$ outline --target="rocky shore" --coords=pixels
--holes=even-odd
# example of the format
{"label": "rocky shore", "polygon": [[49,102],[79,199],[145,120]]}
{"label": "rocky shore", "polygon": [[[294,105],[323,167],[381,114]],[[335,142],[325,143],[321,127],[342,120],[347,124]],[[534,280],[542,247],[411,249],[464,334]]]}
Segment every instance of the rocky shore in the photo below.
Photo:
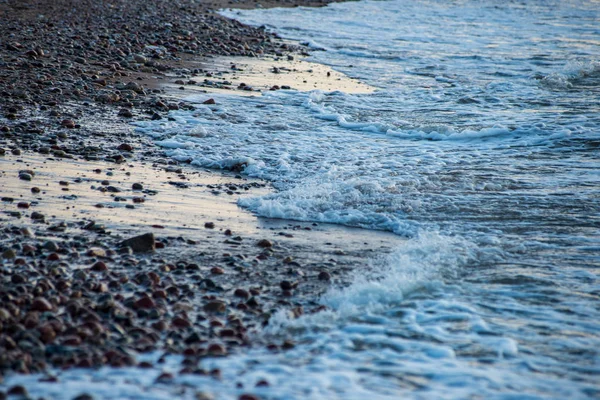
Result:
{"label": "rocky shore", "polygon": [[[318,293],[357,259],[336,260],[346,254],[334,246],[318,253],[293,243],[295,232],[310,233],[315,227],[310,224],[286,225],[280,229],[240,233],[208,214],[194,232],[171,230],[159,223],[135,224],[135,217],[112,224],[119,227],[114,232],[102,223],[117,211],[130,213],[148,206],[149,214],[160,215],[166,210],[152,207],[156,187],[168,193],[192,189],[207,196],[239,196],[263,188],[265,183],[249,181],[233,172],[223,181],[210,183],[195,181],[193,168],[161,159],[161,150],[131,129],[131,120],[168,118],[168,111],[194,107],[166,96],[163,89],[151,83],[167,76],[183,76],[182,86],[193,85],[210,75],[210,67],[190,69],[185,60],[216,55],[293,57],[304,50],[280,40],[263,29],[249,27],[217,15],[214,10],[224,7],[323,5],[318,1],[221,2],[116,0],[0,1],[0,176],[2,189],[0,228],[0,388],[5,374],[43,372],[49,382],[58,378],[50,371],[75,367],[97,368],[103,365],[153,367],[136,359],[138,353],[153,351],[184,355],[180,373],[219,377],[219,370],[203,370],[200,361],[205,357],[220,357],[247,345],[260,345],[279,352],[295,345],[284,337],[268,343],[251,343],[248,333],[267,324],[272,313],[284,308],[293,316],[322,310],[314,301]],[[27,388],[16,385],[0,390],[0,397],[26,394]],[[166,383],[174,377],[166,373],[157,379]]]}

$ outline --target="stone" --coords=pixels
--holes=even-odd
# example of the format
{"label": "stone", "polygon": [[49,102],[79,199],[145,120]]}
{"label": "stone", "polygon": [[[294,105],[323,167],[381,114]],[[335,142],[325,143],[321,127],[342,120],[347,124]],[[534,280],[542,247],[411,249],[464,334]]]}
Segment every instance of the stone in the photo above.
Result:
{"label": "stone", "polygon": [[55,252],[55,251],[59,250],[59,246],[53,241],[47,241],[43,246],[46,250]]}
{"label": "stone", "polygon": [[12,249],[6,249],[2,254],[2,258],[7,259],[12,259],[16,258],[16,252]]}
{"label": "stone", "polygon": [[132,118],[133,116],[132,112],[130,110],[126,109],[122,109],[118,112],[118,116],[128,118]]}
{"label": "stone", "polygon": [[90,248],[87,252],[86,255],[90,257],[106,257],[106,252],[104,249],[95,247],[94,248]]}
{"label": "stone", "polygon": [[121,247],[129,247],[135,252],[150,252],[155,250],[155,238],[153,233],[147,233],[142,235],[141,235],[130,238],[121,242]]}
{"label": "stone", "polygon": [[328,272],[324,271],[323,271],[319,273],[318,278],[319,280],[324,281],[329,281],[331,280],[331,276]]}
{"label": "stone", "polygon": [[142,184],[138,183],[133,183],[132,185],[132,189],[135,190],[143,190],[143,188],[144,188]]}
{"label": "stone", "polygon": [[224,313],[226,310],[226,305],[224,302],[220,301],[211,301],[204,305],[204,309],[206,312],[219,313]]}
{"label": "stone", "polygon": [[124,143],[118,146],[118,150],[126,151],[130,152],[133,151],[133,147],[130,144]]}
{"label": "stone", "polygon": [[191,327],[191,322],[181,317],[176,317],[172,320],[172,324],[174,327],[181,328],[187,328]]}
{"label": "stone", "polygon": [[108,269],[107,265],[103,262],[101,261],[97,261],[99,262],[94,263],[91,268],[92,271],[101,272],[107,271]]}
{"label": "stone", "polygon": [[270,248],[273,246],[272,242],[266,239],[263,239],[257,242],[257,246],[263,248]]}
{"label": "stone", "polygon": [[74,121],[72,120],[66,119],[61,122],[61,126],[66,128],[68,129],[72,129],[76,127],[76,125]]}
{"label": "stone", "polygon": [[30,174],[26,172],[22,172],[20,173],[19,174],[19,179],[27,181],[31,181],[33,178],[34,177]]}
{"label": "stone", "polygon": [[94,397],[91,395],[87,393],[83,393],[73,398],[72,400],[94,400]]}
{"label": "stone", "polygon": [[52,306],[50,302],[49,301],[42,297],[38,297],[36,298],[35,298],[31,306],[31,310],[34,311],[38,311],[43,312],[50,311],[52,310]]}
{"label": "stone", "polygon": [[151,309],[155,307],[156,305],[154,301],[149,297],[143,297],[139,299],[134,303],[134,308],[137,309]]}
{"label": "stone", "polygon": [[248,299],[250,296],[249,292],[244,289],[239,288],[235,290],[234,295],[234,296],[246,299]]}

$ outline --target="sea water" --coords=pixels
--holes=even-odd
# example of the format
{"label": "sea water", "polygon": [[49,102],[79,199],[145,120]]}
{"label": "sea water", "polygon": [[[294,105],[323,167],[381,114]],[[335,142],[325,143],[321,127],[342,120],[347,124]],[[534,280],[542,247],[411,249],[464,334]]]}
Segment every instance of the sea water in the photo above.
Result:
{"label": "sea water", "polygon": [[[198,102],[196,111],[173,111],[170,119],[138,124],[138,130],[154,136],[170,157],[201,167],[220,168],[243,167],[245,175],[268,179],[276,189],[273,194],[242,200],[240,205],[263,217],[334,223],[365,228],[366,237],[373,230],[389,230],[406,239],[393,253],[364,260],[346,287],[333,287],[320,300],[328,311],[295,319],[281,312],[259,336],[292,337],[298,346],[280,355],[256,350],[223,359],[203,361],[203,367],[220,367],[224,375],[221,383],[183,376],[176,379],[224,398],[233,398],[250,390],[266,399],[475,399],[600,398],[600,3],[596,1],[389,0],[342,3],[316,9],[304,8],[222,12],[252,25],[264,25],[283,37],[308,43],[313,49],[311,58],[379,89],[373,94],[278,91],[251,98],[223,96],[210,106]],[[160,392],[133,393],[131,397],[161,398]],[[128,397],[128,385],[110,387]],[[253,388],[263,378],[271,386]],[[144,379],[132,372],[131,381]]]}
{"label": "sea water", "polygon": [[320,300],[330,311],[293,320],[283,314],[275,317],[264,335],[291,335],[301,344],[283,355],[251,354],[216,363],[250,385],[261,377],[272,383],[260,391],[267,398],[375,399],[380,398],[588,398],[600,396],[600,60],[600,3],[596,1],[393,0],[340,3],[317,9],[304,8],[222,12],[252,25],[265,25],[283,37],[308,43],[314,49],[311,58],[378,88],[374,94],[279,91],[252,98],[227,97],[216,107],[200,106],[198,111],[173,113],[174,121],[140,126],[177,160],[192,160],[193,165],[218,168],[245,165],[244,174],[272,181],[276,193],[239,202],[259,216],[344,224],[374,230],[388,230],[407,238],[405,244],[389,255],[374,258],[359,267],[350,287],[330,289]]}

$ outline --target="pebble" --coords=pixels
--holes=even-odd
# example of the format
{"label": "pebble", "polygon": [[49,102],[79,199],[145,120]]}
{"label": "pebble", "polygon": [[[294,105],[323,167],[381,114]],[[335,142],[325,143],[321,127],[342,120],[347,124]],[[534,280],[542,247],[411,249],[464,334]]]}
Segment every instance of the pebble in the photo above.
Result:
{"label": "pebble", "polygon": [[21,172],[20,174],[19,172],[19,179],[27,181],[31,181],[33,178],[34,177],[30,174],[25,172]]}
{"label": "pebble", "polygon": [[7,259],[12,259],[16,258],[16,252],[12,249],[6,249],[2,254],[2,258]]}
{"label": "pebble", "polygon": [[85,393],[83,393],[73,398],[72,400],[94,400],[94,398],[92,395]]}
{"label": "pebble", "polygon": [[107,265],[103,262],[101,261],[97,261],[99,262],[94,263],[91,268],[92,271],[101,272],[107,271],[108,269]]}
{"label": "pebble", "polygon": [[273,246],[272,242],[266,239],[263,239],[257,242],[257,246],[263,248],[270,248]]}
{"label": "pebble", "polygon": [[42,213],[35,211],[31,213],[30,218],[33,220],[38,220],[42,221],[46,218],[45,217]]}
{"label": "pebble", "polygon": [[133,183],[132,185],[132,189],[135,190],[143,190],[144,188],[142,184],[138,183]]}
{"label": "pebble", "polygon": [[66,128],[71,129],[75,128],[76,126],[75,122],[72,120],[66,119],[61,122],[61,126]]}
{"label": "pebble", "polygon": [[190,322],[190,321],[187,320],[181,317],[175,317],[172,322],[172,324],[174,327],[181,328],[188,328],[192,326]]}
{"label": "pebble", "polygon": [[250,293],[244,289],[239,288],[235,290],[234,295],[234,296],[239,297],[246,299],[247,299],[250,297]]}
{"label": "pebble", "polygon": [[133,116],[132,112],[130,110],[126,109],[122,109],[118,112],[118,116],[128,118],[132,118]]}
{"label": "pebble", "polygon": [[220,301],[210,301],[209,303],[205,304],[203,308],[206,312],[217,313],[224,313],[226,310],[226,305],[224,302]]}
{"label": "pebble", "polygon": [[39,297],[35,298],[31,306],[31,310],[34,311],[38,311],[43,312],[50,311],[52,310],[52,306],[49,301],[42,297]]}
{"label": "pebble", "polygon": [[130,144],[124,143],[118,146],[118,150],[126,151],[130,152],[133,151],[133,147]]}
{"label": "pebble", "polygon": [[134,308],[137,309],[151,309],[155,307],[156,306],[154,301],[149,297],[143,297],[134,302]]}
{"label": "pebble", "polygon": [[47,241],[43,246],[43,248],[50,251],[55,252],[59,250],[59,247],[56,242],[52,241]]}
{"label": "pebble", "polygon": [[90,248],[87,252],[86,255],[90,257],[106,257],[106,250],[96,247],[92,247],[94,248]]}
{"label": "pebble", "polygon": [[318,278],[319,280],[324,281],[329,281],[331,280],[331,276],[330,273],[326,272],[327,271],[323,271],[319,273]]}
{"label": "pebble", "polygon": [[135,252],[149,252],[155,250],[155,238],[153,233],[147,233],[142,235],[136,236],[121,242],[121,247],[129,247]]}

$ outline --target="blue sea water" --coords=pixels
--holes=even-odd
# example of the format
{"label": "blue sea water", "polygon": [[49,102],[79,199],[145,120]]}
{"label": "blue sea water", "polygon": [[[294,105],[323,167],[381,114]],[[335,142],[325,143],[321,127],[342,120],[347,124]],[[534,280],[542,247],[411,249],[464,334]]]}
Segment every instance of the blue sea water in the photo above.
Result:
{"label": "blue sea water", "polygon": [[271,180],[277,192],[240,203],[259,216],[328,222],[394,232],[407,239],[394,253],[369,260],[369,267],[357,266],[357,276],[349,287],[332,289],[320,300],[332,310],[324,314],[292,320],[279,314],[264,334],[291,335],[303,344],[285,355],[253,354],[216,363],[226,371],[243,371],[249,382],[262,376],[275,384],[261,392],[265,398],[379,399],[392,398],[496,398],[500,399],[587,398],[600,397],[600,63],[600,1],[389,0],[340,3],[317,9],[298,8],[222,12],[247,24],[264,25],[285,38],[306,42],[314,49],[311,58],[378,88],[374,94],[275,91],[253,99],[229,97],[216,109],[175,113],[176,122],[152,124],[139,128],[158,137],[174,159],[193,159],[196,166],[223,168],[239,162],[247,163],[246,174]]}
{"label": "blue sea water", "polygon": [[[264,25],[285,38],[306,42],[314,49],[311,58],[378,88],[373,94],[279,91],[252,98],[223,96],[215,107],[198,104],[198,111],[172,111],[173,120],[140,124],[139,130],[154,136],[171,157],[204,167],[221,168],[246,162],[245,174],[270,180],[276,190],[273,194],[244,200],[239,204],[260,216],[342,224],[374,230],[389,230],[407,239],[393,253],[367,259],[347,286],[330,289],[320,300],[330,311],[294,319],[281,312],[260,335],[292,337],[299,345],[282,355],[255,350],[235,356],[207,361],[205,366],[222,368],[223,382],[206,384],[221,398],[236,398],[240,391],[225,382],[243,382],[247,388],[266,378],[271,386],[252,389],[264,399],[580,399],[600,397],[600,2],[596,0],[557,1],[427,0],[393,0],[340,3],[317,9],[228,10],[222,14],[253,25]],[[200,378],[186,377],[190,386],[203,385]]]}

